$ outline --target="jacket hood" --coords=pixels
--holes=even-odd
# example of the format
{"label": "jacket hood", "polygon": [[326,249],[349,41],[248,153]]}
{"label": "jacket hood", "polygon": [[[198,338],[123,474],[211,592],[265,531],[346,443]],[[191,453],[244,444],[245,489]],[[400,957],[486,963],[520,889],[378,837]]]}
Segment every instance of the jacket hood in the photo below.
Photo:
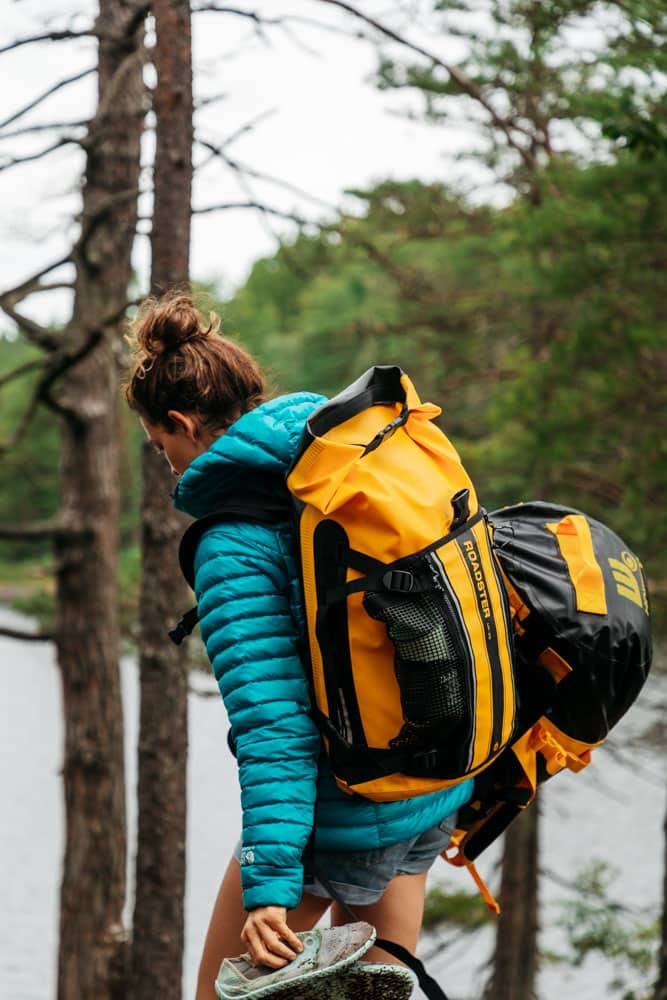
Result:
{"label": "jacket hood", "polygon": [[326,401],[325,397],[311,393],[296,393],[271,399],[242,416],[186,469],[179,481],[173,496],[175,507],[195,518],[204,516],[217,508],[225,494],[243,487],[262,473],[285,476],[294,456],[307,420],[311,413]]}

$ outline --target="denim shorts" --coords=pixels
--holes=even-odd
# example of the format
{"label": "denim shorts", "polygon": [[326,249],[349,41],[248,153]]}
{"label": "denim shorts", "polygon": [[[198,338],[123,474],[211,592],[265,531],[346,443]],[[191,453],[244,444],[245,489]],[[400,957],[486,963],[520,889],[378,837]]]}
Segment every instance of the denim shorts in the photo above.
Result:
{"label": "denim shorts", "polygon": [[[455,826],[456,815],[449,817],[436,826],[417,836],[403,842],[369,851],[328,851],[316,850],[315,855],[315,866],[347,905],[365,905],[377,902],[383,894],[388,884],[395,876],[403,874],[418,874],[428,871],[440,854],[447,846]],[[316,878],[311,882],[306,880],[303,891],[319,897],[330,898],[330,894]],[[241,841],[234,848],[234,855],[239,862],[241,858]]]}

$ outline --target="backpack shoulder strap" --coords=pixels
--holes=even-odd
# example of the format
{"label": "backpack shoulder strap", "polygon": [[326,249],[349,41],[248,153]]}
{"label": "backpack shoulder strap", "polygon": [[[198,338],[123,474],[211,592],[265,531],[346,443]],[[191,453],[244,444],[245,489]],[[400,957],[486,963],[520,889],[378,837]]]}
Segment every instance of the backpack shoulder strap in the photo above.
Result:
{"label": "backpack shoulder strap", "polygon": [[206,531],[214,525],[228,521],[239,521],[266,524],[276,524],[289,519],[292,514],[292,501],[284,479],[267,476],[262,482],[227,493],[220,505],[213,511],[190,524],[183,535],[179,548],[179,562],[182,573],[190,587],[194,589],[194,560],[199,542]]}
{"label": "backpack shoulder strap", "polygon": [[[220,523],[235,521],[264,524],[277,524],[290,519],[293,510],[291,498],[284,481],[277,479],[265,482],[261,488],[241,490],[228,494],[219,508],[193,522],[186,530],[181,540],[178,555],[180,568],[189,586],[194,590],[194,563],[199,542],[208,529]],[[192,632],[198,621],[197,607],[194,607],[184,615],[169,635],[173,642],[178,645]]]}

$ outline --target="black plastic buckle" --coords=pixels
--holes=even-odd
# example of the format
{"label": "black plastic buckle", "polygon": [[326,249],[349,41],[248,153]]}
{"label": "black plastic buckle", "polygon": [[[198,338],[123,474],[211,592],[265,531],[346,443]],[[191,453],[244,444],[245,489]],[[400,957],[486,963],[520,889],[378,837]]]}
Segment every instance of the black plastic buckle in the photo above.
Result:
{"label": "black plastic buckle", "polygon": [[173,629],[168,632],[169,637],[175,645],[180,645],[191,634],[184,626],[182,620]]}
{"label": "black plastic buckle", "polygon": [[409,592],[413,590],[415,583],[414,576],[410,571],[392,570],[384,574],[382,578],[383,585],[388,591]]}
{"label": "black plastic buckle", "polygon": [[366,446],[363,453],[364,458],[369,453],[375,450],[385,439],[389,437],[401,426],[407,422],[409,415],[408,405],[404,401],[400,414],[379,431],[375,436]]}
{"label": "black plastic buckle", "polygon": [[177,624],[174,629],[169,631],[169,637],[175,645],[180,645],[193,631],[198,622],[198,614],[197,607],[194,607],[184,615],[182,619]]}
{"label": "black plastic buckle", "polygon": [[437,749],[433,748],[432,749],[423,751],[417,751],[412,754],[412,759],[420,770],[430,771],[435,769],[438,763],[438,753]]}

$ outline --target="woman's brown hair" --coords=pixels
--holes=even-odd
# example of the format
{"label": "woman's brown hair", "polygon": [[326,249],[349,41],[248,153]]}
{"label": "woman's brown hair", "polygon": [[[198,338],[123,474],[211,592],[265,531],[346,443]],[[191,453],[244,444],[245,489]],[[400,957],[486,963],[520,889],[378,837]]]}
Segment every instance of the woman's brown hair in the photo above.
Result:
{"label": "woman's brown hair", "polygon": [[173,425],[167,415],[169,410],[197,414],[211,430],[221,430],[266,399],[265,379],[257,362],[236,343],[219,334],[220,320],[212,311],[207,324],[188,293],[170,292],[159,298],[145,299],[131,324],[128,339],[135,359],[124,390],[129,406],[150,422],[171,430]]}

